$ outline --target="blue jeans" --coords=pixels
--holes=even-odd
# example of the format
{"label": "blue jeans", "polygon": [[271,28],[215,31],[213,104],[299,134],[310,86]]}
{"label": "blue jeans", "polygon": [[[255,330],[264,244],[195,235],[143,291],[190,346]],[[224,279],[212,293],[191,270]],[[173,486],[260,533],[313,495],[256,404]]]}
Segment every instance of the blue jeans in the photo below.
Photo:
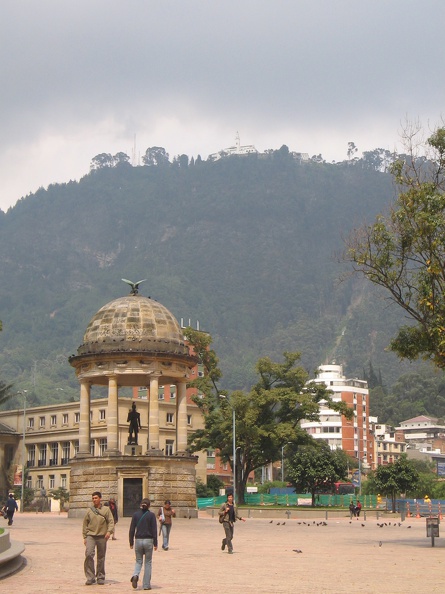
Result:
{"label": "blue jeans", "polygon": [[170,524],[163,523],[161,527],[162,534],[163,538],[163,549],[165,549],[169,547],[169,536],[171,528],[172,525]]}
{"label": "blue jeans", "polygon": [[143,588],[147,588],[150,587],[152,567],[153,539],[135,539],[135,548],[136,562],[133,576],[134,575],[139,576],[142,568],[143,558],[145,554],[144,574],[143,579]]}

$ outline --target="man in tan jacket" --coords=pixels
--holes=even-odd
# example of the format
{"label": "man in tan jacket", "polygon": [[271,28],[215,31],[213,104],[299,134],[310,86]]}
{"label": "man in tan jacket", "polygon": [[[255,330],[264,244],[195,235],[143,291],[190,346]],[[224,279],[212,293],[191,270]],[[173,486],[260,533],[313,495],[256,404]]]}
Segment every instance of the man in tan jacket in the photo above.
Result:
{"label": "man in tan jacket", "polygon": [[[101,502],[102,495],[98,490],[92,494],[92,500],[93,506],[88,509],[84,518],[82,530],[85,548],[85,557],[84,568],[86,579],[86,585],[96,584],[96,579],[98,585],[104,585],[105,581],[105,558],[107,545],[107,541],[114,532],[114,522],[110,507],[102,507]],[[96,573],[94,566],[94,557],[97,548],[97,562]]]}

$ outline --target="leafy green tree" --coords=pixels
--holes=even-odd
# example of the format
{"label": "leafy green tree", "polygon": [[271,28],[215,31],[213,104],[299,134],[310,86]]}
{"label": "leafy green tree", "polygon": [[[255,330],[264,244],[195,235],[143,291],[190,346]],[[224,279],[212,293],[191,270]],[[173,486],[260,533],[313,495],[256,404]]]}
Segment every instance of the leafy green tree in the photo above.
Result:
{"label": "leafy green tree", "polygon": [[129,165],[130,158],[127,154],[122,152],[117,152],[113,157],[113,166],[115,167],[125,165]]}
{"label": "leafy green tree", "polygon": [[216,355],[210,347],[212,340],[210,335],[187,328],[185,334],[195,353],[205,368],[205,376],[190,383],[200,392],[194,400],[204,415],[204,428],[194,432],[189,439],[191,451],[199,451],[211,448],[217,449],[222,460],[229,463],[233,470],[233,413],[235,418],[236,452],[236,475],[235,479],[237,500],[242,505],[248,477],[254,470],[281,458],[281,447],[290,442],[296,444],[309,442],[310,436],[299,427],[301,419],[318,420],[320,402],[324,401],[332,408],[351,418],[353,412],[345,403],[333,401],[329,390],[322,384],[308,382],[309,376],[302,367],[296,365],[300,357],[299,353],[284,353],[284,363],[274,363],[268,357],[258,360],[256,368],[260,380],[249,392],[235,391],[230,394],[219,390],[217,383],[221,376]]}
{"label": "leafy green tree", "polygon": [[0,406],[6,402],[11,398],[15,395],[12,391],[12,384],[6,384],[5,382],[1,381],[0,382]]}
{"label": "leafy green tree", "polygon": [[163,147],[149,147],[146,151],[145,155],[143,155],[142,160],[145,166],[156,166],[165,165],[169,163],[169,155]]}
{"label": "leafy green tree", "polygon": [[196,480],[196,494],[198,498],[204,498],[213,497],[213,491],[198,477]]}
{"label": "leafy green tree", "polygon": [[114,161],[112,155],[108,153],[102,153],[97,155],[91,160],[90,169],[93,170],[101,169],[113,166]]}
{"label": "leafy green tree", "polygon": [[360,228],[351,235],[348,241],[345,259],[352,263],[354,271],[361,273],[373,283],[382,287],[389,299],[402,308],[413,321],[414,325],[402,326],[389,345],[400,357],[412,360],[419,357],[432,360],[438,367],[445,367],[445,186],[444,172],[445,164],[445,128],[437,128],[427,141],[426,147],[428,158],[419,158],[415,152],[417,130],[404,132],[409,154],[394,163],[392,169],[395,180],[402,190],[387,216],[379,215],[374,224]]}
{"label": "leafy green tree", "polygon": [[283,488],[287,487],[287,483],[286,482],[275,480],[277,481],[266,481],[258,486],[258,493],[266,494],[269,493],[271,488]]}
{"label": "leafy green tree", "polygon": [[[35,490],[31,488],[27,487],[25,487],[23,491],[24,499],[24,507],[25,509],[30,506],[34,499],[35,494]],[[21,501],[21,487],[16,487],[13,489],[14,497],[17,501]],[[26,477],[26,472],[25,475]]]}
{"label": "leafy green tree", "polygon": [[356,158],[355,156],[358,151],[358,149],[355,144],[354,142],[348,142],[348,148],[347,152],[348,160],[351,164],[351,162],[356,160]]}
{"label": "leafy green tree", "polygon": [[69,502],[70,495],[66,488],[62,487],[58,487],[60,488],[50,490],[50,494],[52,498],[58,501],[59,501],[59,507],[60,511],[63,511],[65,503]]}
{"label": "leafy green tree", "polygon": [[207,486],[213,494],[214,496],[218,496],[219,494],[220,489],[224,488],[224,482],[215,475],[212,474],[207,476]]}
{"label": "leafy green tree", "polygon": [[336,481],[345,480],[347,476],[347,458],[338,451],[332,451],[326,442],[319,440],[313,440],[312,444],[305,446],[300,446],[290,458],[288,462],[287,477],[295,488],[296,492],[307,492],[311,494],[312,500],[312,506],[315,506],[315,499],[318,491],[331,488]]}
{"label": "leafy green tree", "polygon": [[415,492],[420,477],[418,472],[412,463],[408,460],[406,455],[402,455],[396,462],[386,465],[378,466],[372,477],[374,487],[378,492],[391,498],[392,504],[392,511],[396,512],[396,506],[395,501],[398,494]]}

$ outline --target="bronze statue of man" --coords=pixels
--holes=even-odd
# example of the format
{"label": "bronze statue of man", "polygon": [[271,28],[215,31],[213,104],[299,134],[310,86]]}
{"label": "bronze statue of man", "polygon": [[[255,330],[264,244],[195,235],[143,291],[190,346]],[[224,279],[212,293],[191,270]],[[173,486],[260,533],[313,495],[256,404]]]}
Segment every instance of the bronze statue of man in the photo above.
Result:
{"label": "bronze statue of man", "polygon": [[[141,427],[140,417],[140,413],[136,412],[136,405],[134,402],[131,409],[128,414],[127,420],[130,424],[129,429],[129,434],[128,443],[129,445],[133,443],[137,445],[138,443],[138,434]],[[134,433],[134,438],[132,437]]]}

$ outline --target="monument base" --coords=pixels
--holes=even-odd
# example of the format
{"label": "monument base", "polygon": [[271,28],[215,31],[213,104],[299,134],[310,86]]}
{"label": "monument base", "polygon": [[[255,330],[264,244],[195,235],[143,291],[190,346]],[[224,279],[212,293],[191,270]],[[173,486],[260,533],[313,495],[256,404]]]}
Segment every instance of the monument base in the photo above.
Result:
{"label": "monument base", "polygon": [[138,445],[134,445],[133,444],[129,445],[126,445],[124,449],[124,455],[129,456],[141,456],[142,454],[142,446]]}
{"label": "monument base", "polygon": [[197,456],[164,456],[154,452],[152,456],[127,453],[127,448],[142,448],[142,446],[131,445],[125,447],[125,455],[87,458],[75,458],[70,461],[70,500],[68,517],[83,518],[90,504],[93,491],[101,491],[103,503],[114,497],[117,503],[119,516],[129,517],[138,509],[142,498],[149,498],[154,512],[163,505],[166,498],[171,501],[178,517],[197,517],[196,482],[196,465],[198,460]]}

